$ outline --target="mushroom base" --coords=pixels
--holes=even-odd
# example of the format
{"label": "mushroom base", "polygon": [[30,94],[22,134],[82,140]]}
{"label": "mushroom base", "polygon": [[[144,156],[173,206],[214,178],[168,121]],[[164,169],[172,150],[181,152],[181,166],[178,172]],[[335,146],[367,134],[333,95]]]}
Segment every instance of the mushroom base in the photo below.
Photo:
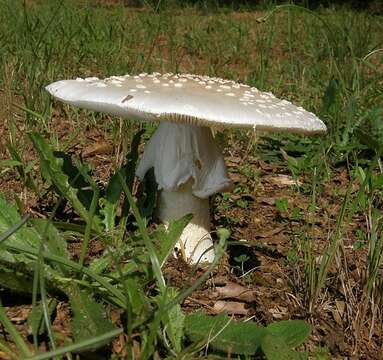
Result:
{"label": "mushroom base", "polygon": [[193,218],[185,228],[176,247],[181,253],[185,260],[192,264],[208,262],[211,263],[214,259],[214,252],[212,239],[210,235],[210,222],[209,199],[200,199],[192,194],[192,189],[193,181],[189,180],[188,182],[181,186],[175,191],[162,190],[159,197],[158,216],[161,221],[167,226],[170,220],[177,219],[187,214],[193,214]]}

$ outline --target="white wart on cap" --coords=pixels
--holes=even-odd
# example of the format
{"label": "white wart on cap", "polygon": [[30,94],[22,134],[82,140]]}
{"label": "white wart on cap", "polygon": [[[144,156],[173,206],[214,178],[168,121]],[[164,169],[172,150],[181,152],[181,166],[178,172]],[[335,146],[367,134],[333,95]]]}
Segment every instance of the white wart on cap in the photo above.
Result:
{"label": "white wart on cap", "polygon": [[214,257],[213,243],[210,234],[209,205],[208,197],[215,193],[229,188],[231,183],[221,153],[215,144],[209,127],[223,128],[227,127],[250,128],[261,131],[285,131],[306,134],[320,134],[326,132],[326,127],[322,121],[313,114],[285,100],[278,99],[270,93],[262,92],[255,88],[228,80],[187,74],[152,74],[114,76],[103,80],[92,78],[59,81],[47,86],[47,90],[56,98],[64,102],[87,109],[124,117],[146,121],[161,121],[160,125],[146,146],[143,156],[135,174],[142,179],[147,171],[153,167],[160,192],[158,208],[158,216],[166,225],[171,220],[190,213],[194,215],[192,221],[185,229],[179,241],[179,247],[185,258],[192,263],[213,261]]}

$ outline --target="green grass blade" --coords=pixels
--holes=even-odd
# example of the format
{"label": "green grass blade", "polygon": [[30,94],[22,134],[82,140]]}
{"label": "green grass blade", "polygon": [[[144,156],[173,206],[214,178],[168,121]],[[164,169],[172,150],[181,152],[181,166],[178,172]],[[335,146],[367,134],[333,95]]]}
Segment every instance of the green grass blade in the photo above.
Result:
{"label": "green grass blade", "polygon": [[100,343],[104,343],[104,342],[112,339],[117,336],[123,332],[123,328],[119,328],[110,331],[98,336],[70,345],[59,348],[54,351],[52,351],[37,355],[32,357],[28,357],[27,360],[41,360],[50,359],[57,356],[63,355],[67,353],[80,351],[85,348],[93,347]]}
{"label": "green grass blade", "polygon": [[28,357],[32,355],[27,345],[22,337],[13,324],[8,318],[5,312],[5,310],[1,303],[0,305],[0,322],[4,327],[6,331],[7,331],[18,348],[24,357]]}
{"label": "green grass blade", "polygon": [[20,166],[24,165],[19,161],[13,160],[0,160],[0,168],[6,168],[11,167]]}
{"label": "green grass blade", "polygon": [[99,197],[99,192],[100,192],[99,188],[95,182],[84,169],[81,163],[77,160],[75,160],[75,164],[80,173],[87,181],[90,184],[93,191],[93,194],[89,210],[89,219],[86,224],[85,230],[84,237],[82,244],[81,252],[79,262],[82,266],[86,255],[87,254],[89,242],[91,234],[91,230],[92,230],[98,203]]}
{"label": "green grass blade", "polygon": [[347,191],[346,195],[342,203],[342,207],[341,207],[337,221],[335,232],[329,246],[324,254],[320,264],[319,271],[317,275],[317,282],[315,292],[314,301],[319,297],[319,294],[323,287],[325,283],[330,265],[334,258],[340,242],[342,240],[341,237],[342,231],[344,224],[344,220],[346,212],[347,207],[350,201],[350,193],[351,195],[353,181],[350,181]]}
{"label": "green grass blade", "polygon": [[[40,270],[43,268],[42,258],[41,261],[39,274],[39,278],[40,290],[43,313],[44,322],[46,327],[50,343],[50,345],[54,351],[56,348],[55,340],[51,324],[49,308],[49,305],[47,299],[47,294],[45,285],[45,281],[44,272]],[[40,259],[36,260],[40,262]]]}
{"label": "green grass blade", "polygon": [[0,341],[0,350],[7,354],[11,360],[19,360],[19,358],[14,352],[14,350],[10,349],[8,345],[7,345],[5,341],[1,340]]}

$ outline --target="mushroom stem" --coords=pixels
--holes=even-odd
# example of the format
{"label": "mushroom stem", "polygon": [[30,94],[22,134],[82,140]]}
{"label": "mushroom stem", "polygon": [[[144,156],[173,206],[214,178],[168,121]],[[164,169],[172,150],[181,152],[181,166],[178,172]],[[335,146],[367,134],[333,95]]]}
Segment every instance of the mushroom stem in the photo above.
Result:
{"label": "mushroom stem", "polygon": [[200,262],[207,262],[211,263],[214,259],[214,252],[212,239],[210,235],[210,222],[209,199],[202,199],[193,195],[192,190],[193,181],[190,179],[187,183],[182,185],[175,191],[162,190],[159,197],[158,216],[161,221],[167,226],[170,220],[176,219],[188,214],[193,214],[193,218],[184,229],[181,235],[177,246],[185,260],[193,264]]}
{"label": "mushroom stem", "polygon": [[222,154],[216,144],[209,128],[187,124],[177,124],[163,121],[159,126],[146,146],[141,160],[136,170],[136,175],[142,180],[149,168],[154,168],[155,177],[158,184],[158,188],[161,192],[158,207],[158,214],[161,221],[167,223],[171,220],[178,219],[189,213],[193,214],[193,218],[184,231],[180,239],[180,248],[186,260],[192,263],[201,262],[211,262],[214,258],[214,251],[209,249],[212,245],[212,240],[210,236],[209,197],[218,192],[227,190],[231,186],[231,181],[228,177]]}

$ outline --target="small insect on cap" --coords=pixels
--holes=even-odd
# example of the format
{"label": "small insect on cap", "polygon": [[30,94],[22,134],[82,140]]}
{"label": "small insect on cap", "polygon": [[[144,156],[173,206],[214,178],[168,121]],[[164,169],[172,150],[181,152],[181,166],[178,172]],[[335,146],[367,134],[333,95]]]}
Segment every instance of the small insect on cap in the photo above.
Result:
{"label": "small insect on cap", "polygon": [[326,133],[326,125],[312,113],[294,105],[288,101],[279,99],[270,93],[260,91],[253,87],[228,80],[217,78],[187,74],[162,74],[157,73],[149,74],[144,73],[136,76],[114,76],[101,80],[94,77],[82,79],[58,81],[47,86],[47,91],[57,99],[78,107],[123,117],[133,118],[146,121],[166,121],[212,127],[221,128],[229,127],[250,128],[261,131],[285,131],[310,135]]}

